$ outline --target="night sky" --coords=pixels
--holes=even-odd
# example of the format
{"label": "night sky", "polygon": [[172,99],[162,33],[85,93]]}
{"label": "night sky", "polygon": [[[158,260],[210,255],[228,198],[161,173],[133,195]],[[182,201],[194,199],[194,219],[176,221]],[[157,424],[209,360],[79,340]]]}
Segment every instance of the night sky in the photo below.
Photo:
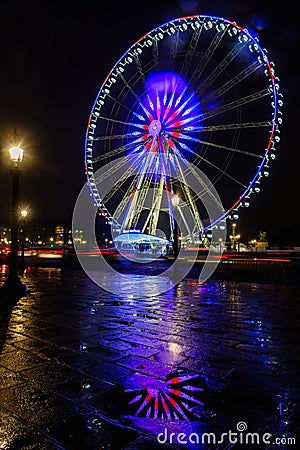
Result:
{"label": "night sky", "polygon": [[277,147],[278,157],[272,164],[269,178],[265,180],[260,196],[256,196],[250,208],[241,210],[238,226],[241,234],[250,238],[255,238],[260,230],[266,231],[272,243],[300,244],[300,227],[299,200],[300,185],[299,168],[299,148],[297,144],[298,117],[297,113],[300,99],[298,70],[299,38],[297,14],[291,9],[284,11],[284,4],[276,4],[270,1],[205,1],[153,0],[148,2],[141,2],[141,8],[136,8],[136,1],[116,2],[86,1],[81,3],[57,2],[40,2],[35,4],[26,2],[6,2],[5,6],[1,5],[0,135],[1,153],[0,164],[0,224],[9,222],[11,182],[8,172],[8,159],[6,153],[15,130],[25,152],[24,171],[20,181],[22,203],[29,206],[32,222],[70,224],[74,203],[85,180],[84,165],[84,146],[85,132],[90,112],[98,91],[108,73],[124,52],[141,37],[154,28],[172,19],[193,14],[211,14],[231,20],[250,30],[256,28],[261,46],[267,48],[269,59],[275,63],[275,73],[280,79],[280,91],[284,96],[283,121],[281,128],[281,141]]}

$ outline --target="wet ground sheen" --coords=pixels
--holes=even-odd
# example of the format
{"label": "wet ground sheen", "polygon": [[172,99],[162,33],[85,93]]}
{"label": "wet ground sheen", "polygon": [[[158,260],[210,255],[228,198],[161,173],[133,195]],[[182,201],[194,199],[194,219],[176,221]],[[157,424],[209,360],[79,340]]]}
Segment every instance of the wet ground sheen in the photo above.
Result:
{"label": "wet ground sheen", "polygon": [[[291,283],[283,287],[276,284],[244,283],[222,283],[214,279],[201,284],[196,279],[186,278],[169,291],[153,297],[138,296],[128,283],[127,295],[115,295],[99,287],[79,268],[28,268],[22,279],[28,288],[28,294],[13,305],[0,305],[0,449],[75,449],[89,450],[112,449],[160,449],[169,448],[212,449],[243,448],[247,432],[256,434],[259,443],[248,448],[273,449],[297,448],[299,444],[299,404],[300,348],[299,339],[300,301],[300,287]],[[287,445],[288,438],[296,438],[296,445]]]}

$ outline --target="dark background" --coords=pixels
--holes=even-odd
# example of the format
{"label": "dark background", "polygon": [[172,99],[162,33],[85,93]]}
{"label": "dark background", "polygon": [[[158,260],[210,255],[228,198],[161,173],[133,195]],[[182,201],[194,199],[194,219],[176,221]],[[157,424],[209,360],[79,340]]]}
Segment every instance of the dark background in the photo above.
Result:
{"label": "dark background", "polygon": [[136,1],[117,2],[112,0],[108,2],[96,1],[87,1],[79,3],[59,2],[22,3],[9,2],[1,6],[0,44],[1,52],[0,91],[0,224],[9,223],[11,184],[8,168],[7,150],[15,130],[25,152],[24,173],[21,178],[21,201],[30,208],[30,221],[36,223],[70,225],[75,201],[85,180],[84,167],[84,146],[85,132],[89,115],[98,91],[108,73],[124,52],[142,36],[163,23],[184,15],[205,14],[220,16],[258,33],[260,44],[268,50],[269,59],[275,63],[275,75],[280,78],[280,91],[284,98],[283,117],[284,121],[281,127],[281,142],[277,145],[278,157],[272,164],[269,178],[264,180],[263,189],[247,209],[241,209],[238,227],[243,240],[255,238],[260,230],[266,231],[272,245],[300,244],[299,192],[300,188],[298,135],[299,79],[297,65],[299,46],[298,17],[289,3],[275,4],[270,1],[206,1],[154,0],[136,5]]}

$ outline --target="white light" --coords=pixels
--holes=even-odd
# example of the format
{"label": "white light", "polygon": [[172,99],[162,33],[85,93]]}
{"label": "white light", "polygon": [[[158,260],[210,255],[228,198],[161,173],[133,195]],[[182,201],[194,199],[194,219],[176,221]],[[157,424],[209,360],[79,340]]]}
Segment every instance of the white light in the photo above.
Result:
{"label": "white light", "polygon": [[27,217],[28,213],[29,212],[25,209],[22,209],[20,212],[21,217],[24,219]]}
{"label": "white light", "polygon": [[15,163],[21,162],[23,158],[23,149],[22,149],[18,147],[13,147],[9,149],[9,153],[11,161]]}
{"label": "white light", "polygon": [[173,207],[176,207],[174,208],[178,207],[180,201],[180,197],[178,195],[174,195],[172,198],[171,202],[172,202]]}

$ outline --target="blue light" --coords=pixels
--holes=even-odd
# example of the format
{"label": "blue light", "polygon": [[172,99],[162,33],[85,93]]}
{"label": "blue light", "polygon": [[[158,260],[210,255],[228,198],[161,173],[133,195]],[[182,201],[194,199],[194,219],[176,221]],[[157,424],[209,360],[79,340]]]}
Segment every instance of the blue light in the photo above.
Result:
{"label": "blue light", "polygon": [[[162,169],[171,156],[175,155],[171,165],[176,166],[176,157],[184,158],[184,154],[194,154],[193,149],[186,145],[185,141],[190,141],[199,142],[199,132],[201,129],[201,123],[202,114],[200,110],[200,103],[194,92],[190,88],[184,77],[174,72],[151,72],[147,77],[145,82],[146,86],[146,93],[139,103],[139,110],[134,112],[133,121],[129,123],[130,128],[127,134],[128,140],[127,147],[131,149],[130,154],[135,153],[140,165],[141,161],[138,155],[152,153],[159,157],[160,165]],[[148,167],[144,169],[153,171],[157,173],[157,167]],[[157,163],[157,161],[147,159],[147,164]]]}

